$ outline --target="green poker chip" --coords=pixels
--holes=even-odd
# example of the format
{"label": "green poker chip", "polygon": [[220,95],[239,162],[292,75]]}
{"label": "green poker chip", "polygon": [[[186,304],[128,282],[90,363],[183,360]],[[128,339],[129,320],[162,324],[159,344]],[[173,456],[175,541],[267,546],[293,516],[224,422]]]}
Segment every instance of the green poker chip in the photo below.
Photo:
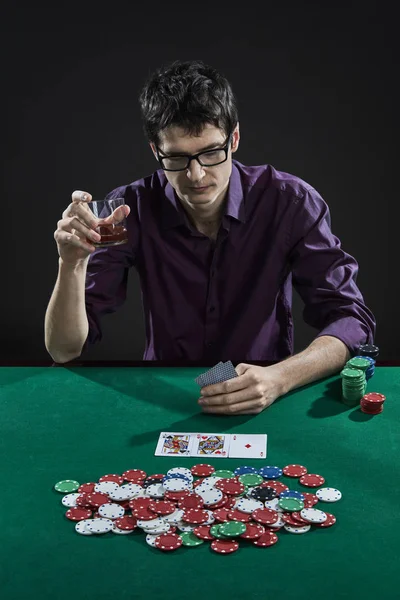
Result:
{"label": "green poker chip", "polygon": [[216,538],[225,539],[226,539],[226,535],[225,537],[220,531],[220,524],[215,525],[211,526],[210,530],[210,534]]}
{"label": "green poker chip", "polygon": [[219,526],[219,533],[227,537],[235,537],[242,534],[246,531],[246,524],[241,522],[235,521],[229,521],[231,522],[224,523]]}
{"label": "green poker chip", "polygon": [[213,476],[223,478],[232,478],[234,477],[234,473],[232,471],[228,470],[218,470],[211,474],[211,476]]}
{"label": "green poker chip", "polygon": [[190,546],[193,547],[198,546],[204,543],[204,540],[199,538],[191,532],[183,532],[179,534],[182,540],[182,544],[186,546]]}
{"label": "green poker chip", "polygon": [[260,475],[251,473],[247,473],[239,476],[239,481],[245,485],[248,486],[255,486],[262,483],[265,479]]}
{"label": "green poker chip", "polygon": [[56,483],[54,487],[55,490],[62,493],[67,493],[76,491],[79,488],[80,484],[78,481],[72,480],[66,479],[68,480],[62,480]]}
{"label": "green poker chip", "polygon": [[292,512],[295,511],[299,511],[303,509],[304,507],[304,502],[298,499],[294,498],[280,498],[278,502],[279,507],[286,511]]}

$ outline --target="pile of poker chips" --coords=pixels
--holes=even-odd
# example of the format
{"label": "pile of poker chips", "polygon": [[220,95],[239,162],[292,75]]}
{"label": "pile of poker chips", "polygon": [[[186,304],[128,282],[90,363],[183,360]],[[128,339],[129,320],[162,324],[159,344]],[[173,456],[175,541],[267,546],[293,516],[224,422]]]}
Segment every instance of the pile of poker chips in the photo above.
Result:
{"label": "pile of poker chips", "polygon": [[75,529],[77,533],[87,536],[106,533],[127,534],[142,530],[146,535],[146,543],[159,550],[172,551],[182,546],[193,547],[211,541],[210,550],[220,554],[229,554],[237,550],[240,545],[251,544],[257,547],[270,547],[278,541],[277,532],[281,530],[294,534],[304,534],[312,528],[326,528],[335,524],[336,518],[331,513],[315,508],[316,503],[329,503],[339,501],[342,493],[334,488],[326,487],[318,489],[315,494],[291,489],[279,480],[282,475],[297,479],[303,487],[314,488],[322,486],[326,481],[321,475],[309,474],[305,466],[292,464],[281,468],[274,466],[265,466],[258,469],[248,466],[240,466],[233,471],[227,470],[215,470],[213,466],[206,464],[196,464],[190,469],[179,467],[170,468],[166,474],[148,475],[141,469],[131,469],[119,475],[115,474],[101,476],[98,481],[82,484],[74,480],[62,480],[55,485],[55,490],[63,494],[62,503],[68,509],[64,515],[70,520],[76,522]]}
{"label": "pile of poker chips", "polygon": [[[346,365],[341,372],[340,375],[342,379],[342,401],[348,406],[353,407],[360,403],[360,399],[366,392],[367,384],[364,371],[347,365],[347,362]],[[356,360],[362,360],[361,358]]]}
{"label": "pile of poker chips", "polygon": [[357,348],[361,354],[350,359],[340,373],[342,380],[342,399],[345,404],[351,407],[360,406],[362,412],[373,415],[381,413],[383,409],[383,403],[386,398],[382,393],[374,392],[366,393],[367,387],[367,381],[373,376],[375,367],[375,359],[378,355],[380,349],[376,346],[370,345],[362,345]]}

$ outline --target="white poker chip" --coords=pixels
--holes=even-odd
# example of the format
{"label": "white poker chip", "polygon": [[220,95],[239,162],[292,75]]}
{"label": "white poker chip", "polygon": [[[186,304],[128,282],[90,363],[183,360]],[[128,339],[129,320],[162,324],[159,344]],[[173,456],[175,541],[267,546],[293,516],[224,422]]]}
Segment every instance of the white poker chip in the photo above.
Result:
{"label": "white poker chip", "polygon": [[311,523],[321,523],[327,520],[327,515],[322,511],[317,509],[311,508],[305,508],[300,511],[300,516],[305,520]]}
{"label": "white poker chip", "polygon": [[285,525],[285,523],[282,518],[281,513],[278,513],[279,516],[277,521],[275,523],[271,524],[268,525],[269,528],[279,528]]}
{"label": "white poker chip", "polygon": [[154,498],[159,499],[164,497],[165,491],[167,489],[164,485],[159,483],[149,485],[146,489],[146,495],[151,497]]}
{"label": "white poker chip", "polygon": [[164,515],[163,518],[167,523],[175,524],[179,522],[182,518],[185,511],[182,509],[177,509],[172,513],[168,515]]}
{"label": "white poker chip", "polygon": [[264,502],[264,506],[267,508],[274,510],[281,513],[283,512],[283,510],[279,505],[279,498],[274,498],[274,499],[267,501]]}
{"label": "white poker chip", "polygon": [[193,475],[190,470],[184,467],[176,467],[168,470],[167,473],[168,476],[176,474],[182,475],[187,478],[190,480],[188,481],[193,481]]}
{"label": "white poker chip", "polygon": [[166,533],[171,529],[171,525],[168,523],[164,523],[156,527],[148,528],[142,528],[145,533],[155,534],[162,535],[160,534]]}
{"label": "white poker chip", "polygon": [[242,499],[238,501],[236,505],[238,509],[242,512],[249,514],[253,513],[255,510],[264,508],[264,503],[260,501],[253,499],[242,498]]}
{"label": "white poker chip", "polygon": [[102,504],[98,509],[98,512],[101,517],[108,519],[116,519],[122,517],[125,513],[125,509],[121,506],[115,503]]}
{"label": "white poker chip", "polygon": [[110,491],[108,495],[110,499],[121,501],[128,500],[138,496],[145,489],[140,486],[136,484],[129,483],[118,487],[118,489]]}
{"label": "white poker chip", "polygon": [[78,493],[69,493],[63,497],[61,501],[64,506],[69,507],[76,507],[76,499],[82,494]]}
{"label": "white poker chip", "polygon": [[[163,486],[165,490],[174,492],[187,490],[191,488],[191,484],[188,480],[180,478],[172,478],[167,480],[161,485]],[[149,494],[149,488],[153,486],[149,486],[147,490]]]}
{"label": "white poker chip", "polygon": [[149,520],[137,519],[137,526],[143,529],[147,528],[152,529],[150,528],[155,528],[163,524],[164,520],[161,518],[157,518],[159,517]]}
{"label": "white poker chip", "polygon": [[158,536],[157,534],[147,534],[146,537],[146,543],[152,547],[156,548],[155,542]]}
{"label": "white poker chip", "polygon": [[113,522],[111,519],[101,518],[96,518],[88,521],[92,521],[86,524],[86,526],[89,531],[95,534],[99,534],[106,533],[111,531],[113,527]]}
{"label": "white poker chip", "polygon": [[107,481],[103,481],[105,482],[100,482],[95,484],[94,488],[94,492],[98,493],[102,493],[109,494],[109,492],[113,491],[118,490],[120,486],[115,482]]}
{"label": "white poker chip", "polygon": [[220,490],[216,488],[212,488],[208,490],[204,491],[202,490],[198,491],[198,488],[196,488],[195,493],[201,496],[203,500],[205,506],[210,506],[215,504],[219,502],[223,497],[223,492]]}
{"label": "white poker chip", "polygon": [[133,533],[133,530],[123,530],[119,528],[113,522],[112,533],[114,533],[120,535],[125,535]]}
{"label": "white poker chip", "polygon": [[318,499],[324,502],[329,502],[329,503],[338,501],[342,498],[342,494],[338,489],[330,487],[325,487],[317,490],[315,493]]}
{"label": "white poker chip", "polygon": [[284,529],[290,533],[299,534],[305,533],[309,531],[311,529],[311,525],[305,525],[303,526],[299,525],[299,527],[294,527],[287,524],[284,524]]}
{"label": "white poker chip", "polygon": [[224,479],[223,477],[215,476],[209,476],[205,478],[204,478],[200,485],[198,487],[204,486],[215,487],[216,482],[217,482],[222,479]]}
{"label": "white poker chip", "polygon": [[75,524],[75,528],[76,532],[82,535],[86,535],[88,536],[93,535],[93,533],[87,529],[87,524],[94,519],[85,519],[80,521]]}
{"label": "white poker chip", "polygon": [[193,524],[189,524],[183,521],[178,521],[180,522],[176,523],[176,526],[180,531],[185,532],[192,532],[198,525]]}

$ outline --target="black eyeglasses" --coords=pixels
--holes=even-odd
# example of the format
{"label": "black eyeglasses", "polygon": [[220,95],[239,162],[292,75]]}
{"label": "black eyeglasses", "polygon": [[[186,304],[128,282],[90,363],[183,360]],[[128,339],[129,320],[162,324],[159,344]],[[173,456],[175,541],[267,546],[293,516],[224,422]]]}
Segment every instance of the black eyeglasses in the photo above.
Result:
{"label": "black eyeglasses", "polygon": [[184,155],[164,157],[160,155],[160,151],[158,147],[156,147],[157,154],[157,158],[160,163],[164,171],[181,171],[186,169],[189,167],[192,160],[196,159],[201,166],[209,167],[221,164],[227,160],[229,148],[231,142],[232,134],[230,134],[224,147],[206,151],[190,156]]}

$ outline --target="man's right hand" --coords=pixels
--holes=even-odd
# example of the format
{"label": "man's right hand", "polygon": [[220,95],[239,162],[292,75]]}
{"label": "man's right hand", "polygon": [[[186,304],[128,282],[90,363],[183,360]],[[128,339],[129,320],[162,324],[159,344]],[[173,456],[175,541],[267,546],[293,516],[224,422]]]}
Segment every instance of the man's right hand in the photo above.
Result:
{"label": "man's right hand", "polygon": [[101,236],[95,231],[99,224],[117,223],[130,214],[130,207],[126,205],[118,208],[106,219],[99,219],[95,217],[93,213],[87,205],[87,203],[92,201],[92,197],[88,192],[80,191],[74,191],[72,195],[72,202],[62,214],[62,218],[57,224],[57,228],[54,235],[58,251],[60,257],[65,263],[76,264],[85,259],[97,249],[91,242],[100,242]]}

